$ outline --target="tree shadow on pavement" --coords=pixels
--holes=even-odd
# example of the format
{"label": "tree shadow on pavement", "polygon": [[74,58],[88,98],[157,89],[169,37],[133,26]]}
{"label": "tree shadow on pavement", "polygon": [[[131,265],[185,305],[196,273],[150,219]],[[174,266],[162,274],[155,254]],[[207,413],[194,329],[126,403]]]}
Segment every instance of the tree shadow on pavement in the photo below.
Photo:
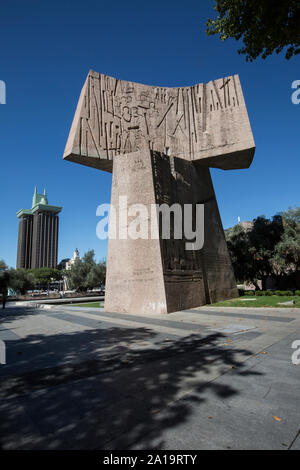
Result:
{"label": "tree shadow on pavement", "polygon": [[39,315],[41,314],[41,310],[39,308],[30,306],[17,306],[9,305],[9,301],[4,309],[2,309],[1,303],[0,306],[0,331],[3,323],[10,323],[15,321],[16,320],[22,319],[32,315]]}
{"label": "tree shadow on pavement", "polygon": [[[245,376],[256,372],[244,370],[243,360],[250,355],[249,351],[230,347],[222,333],[215,333],[202,337],[192,335],[171,340],[147,328],[110,327],[47,336],[43,335],[29,335],[23,340],[10,341],[8,351],[21,348],[25,355],[11,365],[4,366],[0,388],[0,441],[3,449],[124,449],[139,444],[146,449],[164,449],[164,435],[166,431],[188,421],[195,403],[199,406],[206,400],[208,393],[225,400],[237,394],[234,384],[226,385],[214,383],[213,379],[229,370]],[[42,363],[37,360],[41,350],[44,354]]]}

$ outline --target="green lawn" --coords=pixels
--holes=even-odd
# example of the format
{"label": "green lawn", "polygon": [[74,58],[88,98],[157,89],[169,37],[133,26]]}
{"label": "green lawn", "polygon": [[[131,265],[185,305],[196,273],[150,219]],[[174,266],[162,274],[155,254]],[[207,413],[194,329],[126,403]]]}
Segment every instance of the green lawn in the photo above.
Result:
{"label": "green lawn", "polygon": [[[270,296],[244,296],[236,299],[232,299],[212,304],[210,306],[243,307],[271,307],[276,308],[274,307],[281,308],[300,308],[300,296],[281,296],[274,295]],[[278,302],[283,302],[290,301],[292,300],[296,301],[294,305],[278,305]],[[257,299],[255,300],[243,300],[245,299]]]}
{"label": "green lawn", "polygon": [[[274,295],[270,296],[246,296],[235,299],[232,299],[208,305],[206,306],[246,307],[259,307],[296,308],[300,308],[300,296],[279,296]],[[97,308],[103,308],[103,302],[91,302],[80,304],[74,303],[70,306],[80,307]],[[294,305],[278,305],[278,302],[283,302],[290,301],[292,300],[296,301]],[[252,299],[250,300],[243,300],[245,299]]]}
{"label": "green lawn", "polygon": [[[246,307],[259,307],[296,308],[300,308],[300,296],[279,296],[274,295],[270,296],[246,296],[235,299],[232,299],[208,305],[206,306]],[[91,302],[80,304],[74,303],[70,306],[78,307],[99,308],[103,308],[103,302]],[[283,302],[290,301],[293,300],[296,302],[293,306],[289,305],[278,305],[278,302]],[[252,299],[250,300],[243,300],[245,299]]]}
{"label": "green lawn", "polygon": [[78,307],[82,307],[99,308],[103,308],[103,302],[92,302],[88,303],[84,303],[82,304],[74,303],[70,306]]}

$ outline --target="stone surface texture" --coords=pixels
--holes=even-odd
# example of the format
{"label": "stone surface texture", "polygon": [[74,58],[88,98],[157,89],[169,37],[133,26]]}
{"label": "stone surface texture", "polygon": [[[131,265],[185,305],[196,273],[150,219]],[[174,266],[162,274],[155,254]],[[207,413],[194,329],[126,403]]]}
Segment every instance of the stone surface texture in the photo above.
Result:
{"label": "stone surface texture", "polygon": [[107,311],[138,313],[166,313],[193,307],[237,296],[236,284],[227,248],[210,174],[209,167],[228,169],[248,168],[254,156],[255,146],[238,75],[224,78],[190,87],[170,88],[150,86],[119,80],[90,70],[81,93],[64,153],[64,159],[113,173],[111,202],[119,216],[123,209],[119,207],[120,197],[127,196],[128,207],[132,204],[143,204],[151,214],[151,204],[204,204],[204,248],[188,252],[185,248],[185,239],[133,239],[109,238],[105,307]]}
{"label": "stone surface texture", "polygon": [[211,167],[226,169],[248,168],[253,158],[255,146],[238,75],[224,78],[190,87],[169,88],[150,86],[116,79],[90,70],[81,93],[64,154],[65,159],[107,171],[112,171],[112,160],[115,155],[126,154],[140,150],[148,149],[188,160],[197,161]]}

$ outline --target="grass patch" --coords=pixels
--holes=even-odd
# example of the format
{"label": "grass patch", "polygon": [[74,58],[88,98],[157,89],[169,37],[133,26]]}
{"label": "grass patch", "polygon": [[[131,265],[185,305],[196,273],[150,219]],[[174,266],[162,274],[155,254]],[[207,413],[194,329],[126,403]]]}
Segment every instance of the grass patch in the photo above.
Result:
{"label": "grass patch", "polygon": [[103,308],[104,306],[103,302],[92,302],[88,303],[82,303],[84,304],[76,303],[72,303],[71,306],[78,307],[82,307],[99,308]]}
{"label": "grass patch", "polygon": [[[300,296],[281,296],[274,295],[270,296],[255,296],[251,297],[245,296],[245,299],[257,299],[255,300],[243,300],[243,296],[238,299],[232,299],[212,304],[209,305],[212,306],[237,307],[257,307],[290,308],[300,308]],[[294,305],[278,305],[279,302],[291,301],[292,300],[296,301]]]}

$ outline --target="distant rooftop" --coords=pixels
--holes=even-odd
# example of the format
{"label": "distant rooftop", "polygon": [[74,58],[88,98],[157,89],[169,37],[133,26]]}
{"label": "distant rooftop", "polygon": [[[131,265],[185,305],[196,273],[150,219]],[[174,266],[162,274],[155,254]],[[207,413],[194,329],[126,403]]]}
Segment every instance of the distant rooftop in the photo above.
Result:
{"label": "distant rooftop", "polygon": [[22,209],[17,212],[17,217],[21,218],[20,217],[27,214],[29,215],[33,215],[36,211],[51,212],[57,214],[61,211],[62,207],[58,206],[49,205],[46,190],[45,188],[43,194],[38,193],[37,191],[37,187],[35,187],[34,193],[32,201],[32,205],[31,209]]}

